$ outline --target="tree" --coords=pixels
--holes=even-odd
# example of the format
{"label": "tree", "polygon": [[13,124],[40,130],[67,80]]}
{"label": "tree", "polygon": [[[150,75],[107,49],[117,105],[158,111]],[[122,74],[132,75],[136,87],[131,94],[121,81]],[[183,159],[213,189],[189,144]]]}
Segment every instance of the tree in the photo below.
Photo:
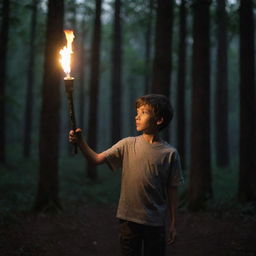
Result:
{"label": "tree", "polygon": [[[157,0],[157,6],[156,11],[157,15],[156,20],[155,45],[155,54],[153,62],[152,87],[152,92],[162,94],[170,98],[171,76],[171,72],[172,46],[171,48],[172,42],[172,36],[173,14],[173,0]],[[168,129],[164,129],[164,137],[168,142],[169,138],[169,134]]]}
{"label": "tree", "polygon": [[215,104],[215,116],[216,138],[216,157],[217,165],[221,167],[226,167],[229,162],[228,139],[228,76],[227,53],[227,23],[226,2],[227,1],[219,0],[217,2],[217,65],[216,72],[217,70],[216,79]]}
{"label": "tree", "polygon": [[80,47],[79,52],[80,50],[79,65],[79,74],[80,78],[79,85],[79,125],[83,130],[84,126],[84,122],[85,110],[84,112],[85,104],[85,99],[84,101],[85,96],[85,92],[84,88],[85,82],[85,60],[86,56],[85,43],[86,29],[86,25],[85,18],[83,18],[81,24],[81,32]]}
{"label": "tree", "polygon": [[34,210],[41,212],[56,211],[61,208],[58,193],[59,189],[58,176],[59,139],[60,117],[59,113],[60,111],[60,88],[61,80],[60,65],[58,65],[59,51],[64,46],[63,35],[64,0],[49,0],[48,7],[47,26],[46,37],[44,69],[42,97],[41,121],[40,130],[39,153],[39,159],[40,163],[39,170],[39,176],[37,196],[35,201]]}
{"label": "tree", "polygon": [[185,93],[186,71],[186,43],[187,23],[186,18],[187,20],[186,0],[182,0],[179,9],[180,7],[179,14],[179,38],[178,61],[178,77],[177,81],[178,85],[177,94],[177,130],[178,148],[181,158],[184,167],[185,161],[185,106]]}
{"label": "tree", "polygon": [[240,50],[239,48],[240,56],[240,153],[239,176],[239,189],[238,194],[240,201],[244,202],[249,201],[256,201],[256,189],[255,185],[256,173],[256,165],[255,158],[256,154],[255,145],[255,76],[255,59],[254,36],[253,0],[241,0],[239,13],[240,19]]}
{"label": "tree", "polygon": [[209,48],[210,44],[209,39],[209,29],[210,25],[209,12],[210,0],[195,0],[193,6],[194,17],[193,26],[193,44],[192,77],[192,112],[191,157],[191,161],[189,185],[189,208],[192,210],[197,210],[203,207],[205,200],[212,196],[211,177],[210,141],[210,113],[209,108],[210,104],[210,63]]}
{"label": "tree", "polygon": [[112,143],[116,143],[121,137],[121,123],[122,97],[122,52],[121,45],[122,47],[121,24],[120,14],[121,10],[121,0],[115,0],[114,11],[114,23],[113,36],[112,59],[111,84],[112,84],[111,92],[112,114],[112,127],[111,131],[112,137]]}
{"label": "tree", "polygon": [[38,0],[32,0],[32,4],[31,5],[32,11],[30,27],[30,31],[29,52],[28,61],[27,82],[27,93],[26,97],[25,116],[24,120],[25,122],[24,132],[23,153],[24,157],[28,158],[30,156],[31,152],[31,145],[32,123],[32,114],[34,95],[33,96],[34,89],[33,91],[34,83],[34,71],[35,47],[36,30],[37,18],[37,10]]}
{"label": "tree", "polygon": [[0,162],[4,163],[6,160],[6,127],[5,100],[6,94],[5,96],[6,76],[6,67],[7,57],[8,45],[9,23],[10,4],[9,0],[3,0],[2,7],[2,21],[0,35],[0,77],[1,75],[0,84],[0,132],[1,136],[0,137]]}
{"label": "tree", "polygon": [[151,62],[150,61],[151,57],[151,53],[152,29],[153,8],[153,0],[149,0],[148,7],[148,12],[146,20],[145,42],[145,61],[146,69],[144,81],[145,94],[150,92],[150,76],[151,70],[150,66]]}
{"label": "tree", "polygon": [[[98,115],[98,107],[99,85],[99,81],[100,75],[99,71],[100,65],[100,54],[101,32],[101,11],[102,0],[96,0],[96,7],[94,25],[92,41],[91,60],[91,68],[89,85],[90,89],[89,117],[88,140],[89,145],[94,149],[97,145]],[[87,175],[89,179],[96,180],[97,178],[97,174],[95,166],[88,162],[87,169]]]}
{"label": "tree", "polygon": [[155,54],[153,62],[152,87],[152,93],[158,93],[166,95],[168,97],[170,96],[171,76],[171,52],[172,34],[173,12],[173,0],[157,0],[157,6],[156,11],[157,15],[156,20],[155,45]]}

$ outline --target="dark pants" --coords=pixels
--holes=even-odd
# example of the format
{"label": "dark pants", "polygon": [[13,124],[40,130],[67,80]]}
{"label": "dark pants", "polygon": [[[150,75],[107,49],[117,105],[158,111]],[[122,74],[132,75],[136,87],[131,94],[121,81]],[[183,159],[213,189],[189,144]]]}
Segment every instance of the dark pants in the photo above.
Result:
{"label": "dark pants", "polygon": [[138,224],[133,222],[120,220],[120,235],[121,255],[124,256],[165,256],[165,230],[164,226],[158,227],[149,226]]}

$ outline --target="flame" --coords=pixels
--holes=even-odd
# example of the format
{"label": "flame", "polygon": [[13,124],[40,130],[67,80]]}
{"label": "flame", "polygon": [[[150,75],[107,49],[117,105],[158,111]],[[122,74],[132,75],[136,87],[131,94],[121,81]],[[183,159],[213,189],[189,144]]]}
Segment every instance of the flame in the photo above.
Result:
{"label": "flame", "polygon": [[66,36],[67,44],[67,45],[62,48],[59,53],[60,53],[61,57],[60,62],[65,73],[66,73],[66,77],[70,78],[71,66],[71,54],[73,54],[72,48],[72,44],[74,37],[73,30],[64,30],[65,36]]}

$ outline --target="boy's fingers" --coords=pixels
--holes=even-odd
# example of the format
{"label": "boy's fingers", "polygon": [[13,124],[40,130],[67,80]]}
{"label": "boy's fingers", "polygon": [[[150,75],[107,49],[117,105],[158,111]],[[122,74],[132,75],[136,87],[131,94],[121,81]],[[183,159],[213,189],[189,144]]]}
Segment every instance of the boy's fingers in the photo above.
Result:
{"label": "boy's fingers", "polygon": [[74,131],[75,130],[70,130],[69,135],[69,142],[74,143],[80,143],[78,142],[82,141],[82,130],[79,128],[78,128]]}
{"label": "boy's fingers", "polygon": [[76,134],[75,133],[80,135],[82,132],[83,131],[79,128],[78,128],[74,131],[75,130],[70,130],[69,134],[72,136]]}
{"label": "boy's fingers", "polygon": [[82,140],[82,130],[79,128],[77,128],[75,132],[75,134],[77,138],[79,141]]}
{"label": "boy's fingers", "polygon": [[78,128],[74,131],[77,133],[81,133],[83,131],[79,128]]}
{"label": "boy's fingers", "polygon": [[175,233],[171,234],[171,235],[168,240],[167,243],[169,245],[173,244],[175,242],[176,238],[176,233]]}
{"label": "boy's fingers", "polygon": [[167,244],[168,242],[168,246],[169,245],[173,244],[175,241],[176,237],[173,238],[168,240]]}

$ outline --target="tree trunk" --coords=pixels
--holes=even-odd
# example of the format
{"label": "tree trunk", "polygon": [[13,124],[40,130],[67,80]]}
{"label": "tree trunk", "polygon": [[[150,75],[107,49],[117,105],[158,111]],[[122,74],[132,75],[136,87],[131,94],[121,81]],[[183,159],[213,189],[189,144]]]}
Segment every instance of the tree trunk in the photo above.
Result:
{"label": "tree trunk", "polygon": [[27,83],[27,93],[26,97],[25,116],[24,120],[25,122],[24,133],[23,152],[23,156],[26,158],[30,157],[31,153],[31,146],[32,124],[32,111],[34,104],[33,105],[34,99],[33,91],[34,83],[34,62],[36,49],[35,48],[36,29],[37,19],[37,10],[38,0],[32,0],[32,12],[30,28],[30,36],[28,64]]}
{"label": "tree trunk", "polygon": [[0,83],[0,135],[1,133],[0,140],[0,160],[1,164],[6,162],[6,125],[5,104],[5,94],[6,72],[6,68],[8,44],[9,22],[9,11],[10,13],[9,6],[9,0],[3,0],[2,5],[2,22],[0,34],[0,78],[1,76]]}
{"label": "tree trunk", "polygon": [[[101,32],[101,10],[102,0],[96,0],[96,10],[94,27],[92,41],[91,63],[90,86],[90,94],[89,117],[88,140],[89,145],[94,149],[96,149],[97,143],[98,117],[98,106],[99,86],[100,72],[99,74],[100,62],[100,54]],[[95,166],[88,162],[87,169],[87,176],[92,180],[96,180],[98,175],[97,174]]]}
{"label": "tree trunk", "polygon": [[157,0],[157,5],[156,32],[155,39],[155,55],[153,63],[152,86],[152,92],[166,95],[169,99],[170,94],[171,74],[171,52],[172,34],[173,12],[173,0]]}
{"label": "tree trunk", "polygon": [[112,126],[111,130],[112,138],[112,144],[116,143],[121,137],[121,123],[122,101],[122,52],[121,47],[122,43],[121,30],[121,22],[120,18],[121,4],[121,0],[115,0],[114,15],[114,24],[113,37],[112,60],[112,65],[111,80],[112,86],[111,91],[112,113]]}
{"label": "tree trunk", "polygon": [[182,0],[180,7],[179,14],[179,20],[180,24],[179,31],[179,40],[178,63],[178,76],[177,83],[178,81],[177,98],[177,128],[178,150],[181,157],[182,165],[184,168],[185,164],[185,109],[185,92],[186,74],[187,70],[186,69],[186,48],[187,44],[186,43],[187,24],[186,18],[187,20],[186,0]]}
{"label": "tree trunk", "polygon": [[197,210],[203,207],[206,200],[212,196],[211,177],[210,141],[210,113],[209,109],[210,103],[210,62],[209,49],[210,45],[209,38],[209,22],[210,24],[209,12],[210,0],[196,0],[193,7],[194,14],[193,33],[193,43],[192,84],[193,88],[192,95],[192,112],[191,157],[191,164],[189,186],[189,208],[192,210]]}
{"label": "tree trunk", "polygon": [[[172,53],[171,55],[172,49],[171,45],[172,43],[172,36],[173,14],[173,0],[157,0],[157,10],[155,40],[155,56],[153,62],[152,87],[152,92],[165,95],[169,98],[170,97],[171,77],[171,65]],[[169,139],[169,131],[167,127],[163,132],[164,139],[168,141]]]}
{"label": "tree trunk", "polygon": [[255,108],[255,64],[254,33],[253,6],[253,1],[249,0],[241,0],[240,5],[240,151],[239,182],[239,188],[238,195],[241,202],[256,201],[256,188],[255,184],[256,176],[256,162],[255,158],[256,154],[255,145],[255,115],[256,117]]}
{"label": "tree trunk", "polygon": [[35,210],[41,212],[54,212],[61,208],[58,193],[59,189],[58,170],[59,144],[60,116],[59,117],[60,107],[60,83],[61,85],[60,66],[58,63],[59,50],[63,47],[64,43],[63,23],[64,5],[64,0],[49,0],[48,5],[48,10],[47,25],[46,38],[45,55],[42,98],[41,121],[40,131],[39,154],[40,163],[39,172],[39,179],[37,195],[34,207]]}
{"label": "tree trunk", "polygon": [[222,0],[218,0],[217,3],[217,65],[215,101],[215,115],[216,137],[216,159],[217,165],[221,167],[225,167],[229,165],[228,138],[228,86],[227,51],[227,16],[225,8],[226,8],[226,1]]}
{"label": "tree trunk", "polygon": [[149,8],[148,6],[149,11],[147,19],[146,29],[145,38],[145,61],[146,71],[144,81],[145,94],[149,93],[150,91],[150,83],[151,65],[151,60],[150,62],[151,56],[151,52],[152,42],[151,44],[152,38],[152,26],[153,8],[153,0],[149,0]]}
{"label": "tree trunk", "polygon": [[83,19],[81,23],[81,36],[80,47],[79,52],[80,50],[79,67],[79,77],[80,75],[79,87],[79,127],[83,130],[85,126],[85,120],[84,122],[85,116],[85,110],[84,112],[85,106],[85,63],[86,53],[85,46],[86,26],[85,19]]}

